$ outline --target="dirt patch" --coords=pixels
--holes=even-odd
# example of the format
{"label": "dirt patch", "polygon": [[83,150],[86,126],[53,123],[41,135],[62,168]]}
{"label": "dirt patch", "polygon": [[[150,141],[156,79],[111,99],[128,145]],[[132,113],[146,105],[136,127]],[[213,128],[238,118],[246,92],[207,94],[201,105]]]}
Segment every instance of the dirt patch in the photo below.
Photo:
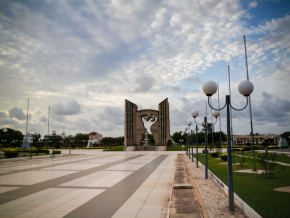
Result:
{"label": "dirt patch", "polygon": [[290,193],[290,186],[285,186],[287,187],[281,187],[274,189],[275,191],[286,192]]}

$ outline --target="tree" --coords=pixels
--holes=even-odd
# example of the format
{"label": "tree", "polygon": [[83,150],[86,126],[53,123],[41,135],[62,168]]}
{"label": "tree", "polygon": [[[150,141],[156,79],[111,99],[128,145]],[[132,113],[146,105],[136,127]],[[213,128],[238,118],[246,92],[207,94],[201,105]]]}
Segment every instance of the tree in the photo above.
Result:
{"label": "tree", "polygon": [[185,141],[185,137],[182,135],[182,131],[178,131],[180,132],[175,132],[172,136],[173,139],[175,143],[179,143],[180,139],[181,140]]}
{"label": "tree", "polygon": [[290,131],[286,131],[288,132],[285,132],[282,134],[281,135],[282,138],[285,138],[289,146],[290,142]]}
{"label": "tree", "polygon": [[112,137],[105,137],[101,140],[101,144],[107,146],[111,146],[115,144],[115,139]]}
{"label": "tree", "polygon": [[3,131],[4,127],[3,129],[0,130],[0,143],[4,145],[10,145],[12,142],[20,145],[22,140],[24,136],[20,131],[8,128],[4,128],[8,130],[5,132]]}
{"label": "tree", "polygon": [[75,135],[74,139],[74,143],[80,145],[78,146],[82,146],[82,147],[86,145],[87,140],[89,139],[89,135],[87,134],[79,133]]}

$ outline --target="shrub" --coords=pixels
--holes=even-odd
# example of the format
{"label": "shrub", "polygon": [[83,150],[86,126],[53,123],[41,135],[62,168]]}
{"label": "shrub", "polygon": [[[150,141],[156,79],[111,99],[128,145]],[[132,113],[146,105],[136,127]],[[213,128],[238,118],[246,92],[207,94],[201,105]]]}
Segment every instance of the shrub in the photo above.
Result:
{"label": "shrub", "polygon": [[245,163],[246,159],[244,155],[244,151],[242,151],[242,157],[239,157],[239,162],[241,167],[243,167]]}
{"label": "shrub", "polygon": [[123,151],[124,150],[124,146],[115,146],[117,147],[113,147],[109,149],[105,149],[102,151]]}
{"label": "shrub", "polygon": [[234,151],[244,151],[244,148],[233,148]]}
{"label": "shrub", "polygon": [[218,157],[219,152],[212,152],[210,153],[211,157]]}
{"label": "shrub", "polygon": [[48,154],[51,152],[47,149],[41,149],[40,148],[39,153],[43,153]]}
{"label": "shrub", "polygon": [[13,149],[6,149],[8,150],[4,150],[4,154],[6,158],[14,158],[18,156],[19,154],[19,150]]}
{"label": "shrub", "polygon": [[222,155],[221,153],[221,158],[223,161],[227,161],[227,155],[228,154],[224,153]]}
{"label": "shrub", "polygon": [[59,150],[56,150],[52,151],[52,154],[61,154],[61,151]]}
{"label": "shrub", "polygon": [[266,148],[268,149],[279,149],[279,146],[273,145],[271,145]]}
{"label": "shrub", "polygon": [[262,154],[258,155],[258,157],[257,161],[258,161],[265,172],[263,173],[269,178],[273,178],[274,176],[274,174],[277,163],[275,162],[276,158],[276,153],[272,153],[268,154],[267,149],[266,152]]}
{"label": "shrub", "polygon": [[[205,149],[202,149],[202,153],[205,154]],[[208,149],[207,152],[208,154]]]}

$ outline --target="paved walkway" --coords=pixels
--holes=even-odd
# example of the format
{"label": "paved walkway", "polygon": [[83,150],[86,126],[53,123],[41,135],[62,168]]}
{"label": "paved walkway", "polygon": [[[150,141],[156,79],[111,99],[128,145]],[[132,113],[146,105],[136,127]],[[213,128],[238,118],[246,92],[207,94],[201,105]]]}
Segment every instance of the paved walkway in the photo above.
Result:
{"label": "paved walkway", "polygon": [[192,179],[191,181],[199,196],[201,205],[205,217],[210,217],[214,218],[219,217],[247,217],[235,204],[235,213],[229,212],[228,202],[228,198],[221,188],[216,184],[210,176],[208,176],[208,179],[205,179],[205,174],[204,169],[200,167],[196,169],[196,162],[192,162],[189,157],[183,154],[185,163],[190,174]]}
{"label": "paved walkway", "polygon": [[[14,162],[0,162],[0,218],[11,217],[40,217],[45,218],[68,217],[96,217],[101,218],[112,217],[116,218],[145,217],[155,218],[160,217],[193,217],[193,213],[198,217],[247,217],[237,207],[234,214],[228,213],[228,198],[210,177],[205,181],[204,176],[204,170],[196,167],[196,163],[191,161],[183,152],[142,151],[138,152],[104,152],[96,150],[73,150],[74,156],[60,156],[55,158],[29,159],[24,159]],[[193,189],[185,192],[187,197],[179,192],[174,193],[173,189],[173,183],[183,183],[192,183]],[[173,193],[173,198],[182,197],[186,206],[186,199],[193,204],[189,207],[177,207],[178,200],[170,199]],[[186,175],[180,174],[182,168],[181,159],[185,168]],[[187,212],[183,208],[192,210]],[[180,175],[184,177],[178,179]],[[174,210],[175,214],[170,213]],[[170,200],[171,204],[169,209]]]}
{"label": "paved walkway", "polygon": [[40,217],[44,218],[69,217],[161,217],[167,217],[175,169],[175,162],[177,152],[112,152],[88,151],[82,150],[78,151],[74,150],[73,154],[86,152],[86,155],[82,155],[69,157],[36,159],[28,159],[15,162],[5,163],[1,162],[0,171],[0,217]]}

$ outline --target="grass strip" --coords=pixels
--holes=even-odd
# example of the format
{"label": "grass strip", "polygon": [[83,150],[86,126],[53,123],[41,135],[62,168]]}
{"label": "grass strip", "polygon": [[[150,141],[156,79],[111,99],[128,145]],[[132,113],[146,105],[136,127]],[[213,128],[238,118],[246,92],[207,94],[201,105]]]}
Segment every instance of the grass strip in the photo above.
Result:
{"label": "grass strip", "polygon": [[[275,176],[271,179],[265,178],[265,176],[261,174],[242,173],[234,172],[235,171],[245,169],[253,169],[253,160],[249,158],[246,158],[246,163],[244,167],[237,165],[233,165],[233,176],[234,192],[263,217],[268,218],[273,218],[271,217],[280,218],[289,217],[290,212],[289,201],[290,197],[290,193],[274,191],[275,188],[290,186],[290,167],[278,165],[277,164]],[[228,179],[227,162],[223,161],[219,158],[213,158],[208,155],[208,166],[211,171],[220,179],[226,184],[228,185]],[[199,153],[199,161],[204,164],[204,159],[205,155]],[[258,162],[256,165],[257,169],[262,169]],[[236,163],[238,163],[238,157],[235,157]]]}

